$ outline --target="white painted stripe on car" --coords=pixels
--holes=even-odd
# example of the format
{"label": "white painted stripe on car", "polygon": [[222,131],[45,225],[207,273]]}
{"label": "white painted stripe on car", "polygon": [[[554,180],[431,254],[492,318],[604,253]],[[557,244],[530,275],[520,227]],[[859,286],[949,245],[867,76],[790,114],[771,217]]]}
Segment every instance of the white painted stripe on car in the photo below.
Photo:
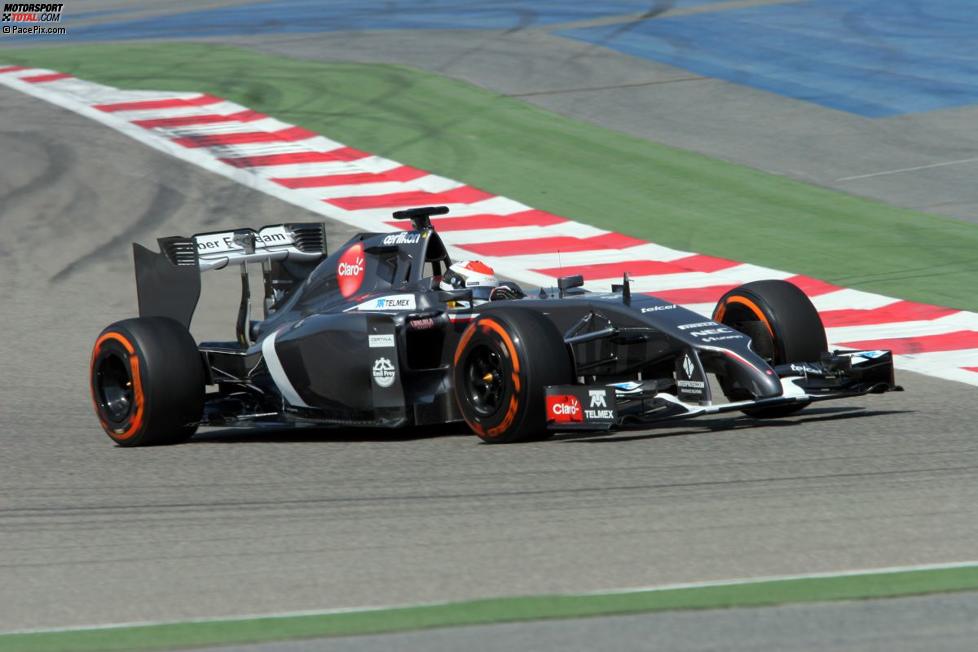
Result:
{"label": "white painted stripe on car", "polygon": [[278,357],[275,347],[276,338],[283,329],[279,329],[266,337],[262,342],[261,350],[269,372],[276,386],[289,404],[298,407],[312,407],[303,401],[289,379]]}

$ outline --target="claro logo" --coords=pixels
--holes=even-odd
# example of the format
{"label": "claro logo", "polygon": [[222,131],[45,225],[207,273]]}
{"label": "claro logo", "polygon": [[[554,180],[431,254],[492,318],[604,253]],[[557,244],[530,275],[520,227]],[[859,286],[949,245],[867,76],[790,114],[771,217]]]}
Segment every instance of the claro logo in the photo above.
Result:
{"label": "claro logo", "polygon": [[579,400],[574,395],[552,395],[546,397],[547,403],[547,417],[548,421],[561,422],[583,422],[583,416],[582,408]]}
{"label": "claro logo", "polygon": [[361,287],[365,273],[365,261],[362,243],[358,243],[345,251],[339,259],[337,266],[338,287],[343,297],[349,297],[356,293]]}

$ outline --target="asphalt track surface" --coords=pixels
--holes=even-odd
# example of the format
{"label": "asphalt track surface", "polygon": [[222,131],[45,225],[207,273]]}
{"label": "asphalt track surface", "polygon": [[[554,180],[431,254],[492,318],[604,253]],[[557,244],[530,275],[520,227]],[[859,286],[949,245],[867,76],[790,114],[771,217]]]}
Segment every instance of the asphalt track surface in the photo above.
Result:
{"label": "asphalt track surface", "polygon": [[608,648],[611,641],[615,651],[678,650],[689,652],[756,652],[761,649],[782,652],[907,652],[927,649],[948,652],[973,652],[978,629],[974,616],[978,603],[975,593],[850,602],[760,608],[671,612],[573,620],[480,626],[409,633],[209,648],[218,652],[310,652],[327,649],[333,652],[386,652],[390,650],[424,650],[428,652],[452,652],[464,649],[478,649],[484,652],[530,651],[535,652],[590,652]]}
{"label": "asphalt track surface", "polygon": [[[507,447],[481,445],[465,433],[285,432],[209,431],[185,446],[129,450],[114,447],[96,426],[86,389],[88,352],[102,325],[135,312],[128,242],[199,229],[305,219],[303,212],[176,161],[76,115],[6,90],[0,92],[0,112],[19,118],[0,135],[0,151],[17,163],[1,183],[4,274],[0,285],[7,349],[0,393],[3,473],[0,477],[0,630],[184,618],[567,591],[970,559],[978,530],[978,449],[973,440],[973,388],[903,373],[908,392],[825,405],[798,417],[763,425],[740,418],[717,418],[610,437],[559,437],[556,441]],[[232,328],[236,279],[215,274],[202,300],[194,332],[200,337],[226,337]]]}
{"label": "asphalt track surface", "polygon": [[[140,620],[159,620],[566,591],[974,559],[978,454],[973,438],[974,388],[909,374],[899,376],[908,392],[830,404],[768,425],[738,418],[717,418],[604,438],[559,437],[556,441],[509,447],[484,446],[463,432],[418,433],[208,431],[181,447],[131,450],[115,448],[96,426],[86,389],[89,346],[105,324],[136,312],[128,243],[171,234],[311,218],[298,209],[166,157],[79,116],[3,89],[0,99],[0,140],[0,295],[5,348],[0,400],[0,631]],[[201,338],[229,337],[233,325],[237,283],[232,274],[209,279],[194,328]],[[964,206],[972,184],[951,184]],[[330,227],[333,244],[350,235],[346,227]],[[582,63],[574,83],[592,86]],[[667,130],[649,136],[670,143]]]}

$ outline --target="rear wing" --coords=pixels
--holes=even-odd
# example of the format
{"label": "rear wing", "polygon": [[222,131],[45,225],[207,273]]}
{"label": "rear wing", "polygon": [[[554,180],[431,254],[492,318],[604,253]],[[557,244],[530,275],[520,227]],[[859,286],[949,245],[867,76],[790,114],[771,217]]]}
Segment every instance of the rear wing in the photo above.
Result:
{"label": "rear wing", "polygon": [[158,238],[159,253],[134,243],[134,263],[140,316],[165,316],[173,318],[188,328],[200,296],[200,274],[205,271],[223,269],[231,265],[239,265],[242,279],[242,300],[238,318],[238,340],[247,345],[246,323],[250,312],[250,295],[246,265],[253,262],[262,266],[265,289],[265,316],[296,283],[304,279],[327,255],[324,223],[292,223],[265,226],[257,231],[249,228],[195,234],[189,238],[178,236]]}
{"label": "rear wing", "polygon": [[257,231],[250,229],[203,233],[192,236],[201,272],[213,269],[222,269],[233,263],[263,263],[267,261],[318,262],[326,255],[326,246],[324,229],[321,223],[268,225]]}

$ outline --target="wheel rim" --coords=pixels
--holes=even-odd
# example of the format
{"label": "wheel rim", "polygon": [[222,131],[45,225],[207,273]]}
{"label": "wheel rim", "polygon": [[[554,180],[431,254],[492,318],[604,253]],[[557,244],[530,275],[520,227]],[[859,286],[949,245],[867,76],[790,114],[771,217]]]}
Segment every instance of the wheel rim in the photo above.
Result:
{"label": "wheel rim", "polygon": [[134,394],[132,378],[129,366],[121,356],[113,352],[103,357],[97,364],[95,381],[99,408],[103,415],[111,421],[116,423],[125,421],[131,414],[134,402]]}
{"label": "wheel rim", "polygon": [[494,415],[500,408],[503,401],[504,389],[502,380],[504,376],[503,360],[499,353],[488,346],[483,345],[473,348],[466,360],[464,373],[466,397],[477,414],[484,417]]}
{"label": "wheel rim", "polygon": [[772,366],[778,363],[779,356],[777,342],[764,324],[753,311],[735,304],[731,304],[726,307],[721,323],[751,337],[752,341],[751,349]]}

